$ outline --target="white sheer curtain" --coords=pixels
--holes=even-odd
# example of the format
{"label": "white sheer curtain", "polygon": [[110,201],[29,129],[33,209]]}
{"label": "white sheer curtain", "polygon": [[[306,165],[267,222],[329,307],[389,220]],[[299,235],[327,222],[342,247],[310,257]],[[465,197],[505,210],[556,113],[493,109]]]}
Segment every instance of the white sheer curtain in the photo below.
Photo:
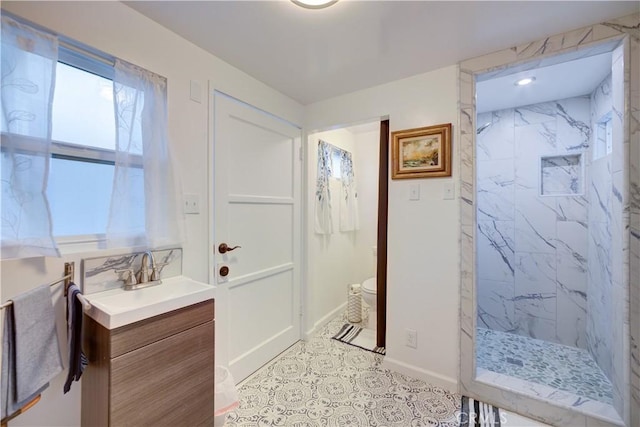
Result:
{"label": "white sheer curtain", "polygon": [[318,234],[331,234],[333,231],[333,225],[331,211],[331,198],[329,184],[329,178],[331,175],[331,145],[321,140],[318,143],[316,191],[315,204],[315,232]]}
{"label": "white sheer curtain", "polygon": [[59,256],[52,232],[51,217],[46,193],[51,147],[51,117],[58,52],[58,38],[17,22],[6,16],[2,16],[1,71],[1,118],[2,143],[1,160],[2,191],[1,202],[2,222],[1,247],[2,259],[38,256]]}
{"label": "white sheer curtain", "polygon": [[346,232],[359,230],[359,217],[357,193],[357,189],[353,167],[352,154],[346,150],[341,150],[341,172],[342,192],[340,200],[340,231]]}
{"label": "white sheer curtain", "polygon": [[183,227],[182,218],[178,213],[179,206],[168,143],[167,126],[166,79],[148,71],[120,60],[115,60],[114,99],[116,119],[116,162],[114,174],[114,182],[107,233],[107,244],[112,247],[125,246],[144,246],[153,248],[181,243],[183,239]]}

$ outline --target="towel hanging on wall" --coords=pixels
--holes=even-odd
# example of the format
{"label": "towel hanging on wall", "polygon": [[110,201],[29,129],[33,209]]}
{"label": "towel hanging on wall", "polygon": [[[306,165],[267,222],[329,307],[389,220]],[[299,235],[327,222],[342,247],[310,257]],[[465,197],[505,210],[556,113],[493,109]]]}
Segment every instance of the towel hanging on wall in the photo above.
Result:
{"label": "towel hanging on wall", "polygon": [[63,369],[56,331],[55,315],[51,301],[51,294],[48,285],[44,285],[14,297],[13,304],[4,309],[5,317],[4,322],[1,393],[2,397],[2,413],[8,415],[13,414],[49,386],[49,381],[57,375]]}
{"label": "towel hanging on wall", "polygon": [[66,313],[68,330],[69,368],[67,378],[63,388],[65,395],[70,389],[73,381],[78,381],[89,361],[82,350],[82,336],[83,304],[79,297],[82,293],[76,284],[72,283],[68,286],[67,303],[67,309]]}

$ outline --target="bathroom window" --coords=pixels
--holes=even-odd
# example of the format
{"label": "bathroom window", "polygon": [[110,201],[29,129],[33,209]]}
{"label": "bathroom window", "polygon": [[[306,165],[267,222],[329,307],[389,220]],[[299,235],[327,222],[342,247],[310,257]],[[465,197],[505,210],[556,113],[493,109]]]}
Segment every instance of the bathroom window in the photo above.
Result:
{"label": "bathroom window", "polygon": [[2,19],[3,41],[3,86],[0,113],[2,176],[2,231],[0,245],[2,259],[60,255],[60,245],[69,244],[67,251],[89,250],[107,247],[154,247],[178,244],[183,240],[167,132],[167,79],[143,68],[103,53],[45,29],[3,14]]}
{"label": "bathroom window", "polygon": [[340,180],[342,179],[341,164],[341,158],[342,150],[336,147],[331,146],[331,177]]}
{"label": "bathroom window", "polygon": [[595,137],[593,153],[593,160],[596,160],[605,156],[612,152],[612,127],[611,112],[607,113],[596,125]]}
{"label": "bathroom window", "polygon": [[59,61],[56,68],[56,81],[52,112],[52,152],[47,193],[51,213],[54,236],[62,238],[73,236],[94,236],[104,234],[107,226],[115,161],[115,122],[113,100],[113,67],[61,47],[59,53]]}

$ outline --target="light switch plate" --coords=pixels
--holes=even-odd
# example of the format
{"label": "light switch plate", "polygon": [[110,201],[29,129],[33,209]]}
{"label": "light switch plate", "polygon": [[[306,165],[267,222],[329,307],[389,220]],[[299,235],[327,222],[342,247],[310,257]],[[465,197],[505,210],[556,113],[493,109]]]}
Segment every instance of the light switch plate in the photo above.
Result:
{"label": "light switch plate", "polygon": [[199,207],[200,202],[198,195],[190,194],[184,194],[184,214],[200,214]]}
{"label": "light switch plate", "polygon": [[409,200],[414,201],[420,200],[420,188],[419,184],[412,184],[410,185],[409,194]]}

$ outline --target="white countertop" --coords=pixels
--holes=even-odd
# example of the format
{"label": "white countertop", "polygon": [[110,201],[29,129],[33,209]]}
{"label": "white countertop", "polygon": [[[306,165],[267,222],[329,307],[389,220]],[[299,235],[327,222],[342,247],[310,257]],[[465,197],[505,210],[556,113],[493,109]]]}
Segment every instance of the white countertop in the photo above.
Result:
{"label": "white countertop", "polygon": [[85,310],[86,314],[108,329],[113,329],[204,301],[215,298],[215,286],[193,280],[183,275],[162,280],[161,284],[140,289],[126,291],[121,288],[85,295],[85,298],[92,306]]}

